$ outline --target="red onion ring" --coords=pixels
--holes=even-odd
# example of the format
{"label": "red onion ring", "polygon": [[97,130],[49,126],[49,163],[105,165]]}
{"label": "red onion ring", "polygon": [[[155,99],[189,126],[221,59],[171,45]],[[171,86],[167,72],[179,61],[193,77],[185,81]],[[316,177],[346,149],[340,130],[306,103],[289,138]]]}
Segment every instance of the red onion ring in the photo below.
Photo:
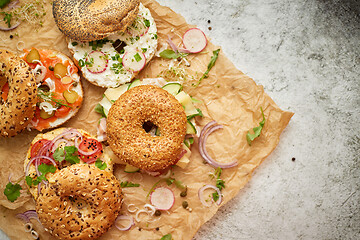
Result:
{"label": "red onion ring", "polygon": [[[48,160],[55,166],[56,166],[56,162],[51,158],[46,156],[38,156],[31,158],[27,165],[26,164],[25,172],[25,176],[27,176],[29,171],[29,168],[32,163],[32,162],[36,161],[40,159],[44,159]],[[35,162],[35,166],[38,176],[40,176],[41,175],[38,170]]]}
{"label": "red onion ring", "polygon": [[12,30],[16,28],[20,25],[20,22],[17,22],[17,23],[10,27],[0,27],[0,30],[4,31],[8,31]]}
{"label": "red onion ring", "polygon": [[[117,229],[121,231],[126,231],[130,229],[134,224],[134,220],[131,216],[125,215],[121,215],[117,217],[115,221],[115,224],[114,224]],[[120,220],[129,220],[129,224],[124,227],[121,227],[117,226],[117,221]]]}
{"label": "red onion ring", "polygon": [[16,214],[16,217],[20,219],[21,219],[27,223],[31,222],[30,221],[30,219],[36,219],[41,225],[41,223],[35,210],[29,210],[23,213],[20,213]]}
{"label": "red onion ring", "polygon": [[221,168],[231,168],[238,165],[238,161],[234,160],[233,162],[227,163],[222,163],[218,162],[210,157],[206,149],[206,141],[208,136],[213,132],[217,130],[222,128],[222,125],[213,126],[218,123],[214,122],[216,121],[212,121],[205,125],[200,134],[199,141],[199,150],[200,154],[204,160],[208,162],[211,165],[216,168],[220,167]]}
{"label": "red onion ring", "polygon": [[215,203],[218,205],[220,205],[222,201],[222,197],[221,192],[216,186],[208,184],[199,189],[198,194],[198,196],[201,202],[204,206],[209,207],[211,206],[211,203],[206,202],[204,198],[204,191],[207,189],[215,189],[218,194],[219,198]]}
{"label": "red onion ring", "polygon": [[170,46],[174,52],[188,53],[192,53],[188,50],[186,49],[181,49],[177,47],[170,37],[169,35],[167,41]]}
{"label": "red onion ring", "polygon": [[69,143],[69,141],[65,139],[59,139],[55,142],[54,143],[52,147],[51,152],[55,152],[55,151],[59,146],[60,144],[65,143],[67,147]]}

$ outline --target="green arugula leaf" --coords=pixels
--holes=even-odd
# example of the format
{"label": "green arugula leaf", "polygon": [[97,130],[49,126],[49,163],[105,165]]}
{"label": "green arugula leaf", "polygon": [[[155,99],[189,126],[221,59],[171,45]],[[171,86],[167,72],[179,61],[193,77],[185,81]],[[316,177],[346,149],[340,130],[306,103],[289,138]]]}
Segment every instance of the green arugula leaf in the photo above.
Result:
{"label": "green arugula leaf", "polygon": [[104,161],[103,163],[100,159],[97,159],[95,163],[95,166],[99,168],[101,170],[102,170],[106,169],[107,165]]}
{"label": "green arugula leaf", "polygon": [[181,56],[180,55],[180,54],[173,51],[174,50],[167,49],[165,50],[163,50],[160,54],[159,53],[160,57],[167,59],[176,59]]}
{"label": "green arugula leaf", "polygon": [[80,162],[80,160],[77,154],[77,148],[74,146],[65,146],[64,149],[66,153],[65,157],[65,161],[69,162],[71,164],[75,164]]}
{"label": "green arugula leaf", "polygon": [[172,235],[171,234],[167,234],[163,236],[160,240],[172,240]]}
{"label": "green arugula leaf", "polygon": [[221,180],[222,179],[217,179],[216,182],[216,187],[219,188],[220,192],[224,187],[225,189],[225,181]]}
{"label": "green arugula leaf", "polygon": [[65,152],[63,148],[58,147],[55,151],[53,155],[54,160],[60,162],[62,162],[65,158]]}
{"label": "green arugula leaf", "polygon": [[1,13],[5,15],[3,19],[5,22],[6,24],[7,22],[7,24],[10,29],[11,25],[12,15],[11,13],[1,12]]}
{"label": "green arugula leaf", "polygon": [[253,140],[258,137],[260,136],[262,130],[265,123],[265,118],[262,107],[260,107],[263,119],[259,124],[260,125],[254,128],[253,127],[253,132],[255,133],[251,134],[248,130],[248,132],[246,136],[247,141],[250,146],[251,146]]}
{"label": "green arugula leaf", "polygon": [[0,0],[0,8],[4,8],[10,1],[11,0]]}
{"label": "green arugula leaf", "polygon": [[98,113],[102,115],[101,116],[106,118],[106,114],[105,114],[103,106],[99,104],[97,104],[94,110],[96,110],[94,111]]}
{"label": "green arugula leaf", "polygon": [[20,195],[20,190],[22,189],[20,185],[18,183],[14,184],[10,182],[6,185],[5,191],[4,189],[4,194],[7,198],[9,201],[14,202]]}
{"label": "green arugula leaf", "polygon": [[197,87],[201,82],[204,78],[208,78],[208,75],[210,71],[215,64],[219,54],[220,49],[216,49],[218,50],[213,51],[213,56],[212,56],[210,61],[207,67],[207,69],[200,79],[199,79],[197,83],[192,86]]}
{"label": "green arugula leaf", "polygon": [[126,181],[125,182],[121,182],[120,184],[122,188],[131,187],[138,187],[141,185],[139,184]]}

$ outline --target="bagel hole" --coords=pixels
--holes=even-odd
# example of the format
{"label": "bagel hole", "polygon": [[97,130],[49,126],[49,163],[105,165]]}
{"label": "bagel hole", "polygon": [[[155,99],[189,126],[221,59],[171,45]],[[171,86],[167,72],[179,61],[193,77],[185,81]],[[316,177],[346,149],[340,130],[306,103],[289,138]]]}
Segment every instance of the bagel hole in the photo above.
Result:
{"label": "bagel hole", "polygon": [[125,50],[124,51],[124,47],[128,46],[127,45],[126,43],[118,39],[113,43],[112,44],[112,45],[119,54],[123,54]]}
{"label": "bagel hole", "polygon": [[75,196],[73,197],[70,196],[69,198],[71,205],[73,209],[76,209],[80,211],[80,210],[84,210],[88,208],[87,207],[88,205],[86,201],[82,199]]}
{"label": "bagel hole", "polygon": [[153,136],[157,136],[157,133],[159,133],[158,126],[157,126],[151,122],[149,121],[145,121],[147,122],[144,122],[142,126],[146,133],[148,133]]}

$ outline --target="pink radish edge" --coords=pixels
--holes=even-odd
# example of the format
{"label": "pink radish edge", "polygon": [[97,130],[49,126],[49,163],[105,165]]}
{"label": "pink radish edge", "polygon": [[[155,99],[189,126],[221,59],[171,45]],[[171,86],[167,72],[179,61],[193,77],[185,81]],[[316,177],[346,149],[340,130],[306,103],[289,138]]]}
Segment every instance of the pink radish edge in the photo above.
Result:
{"label": "pink radish edge", "polygon": [[[189,52],[194,53],[198,53],[204,50],[206,47],[208,43],[208,41],[204,32],[198,28],[190,28],[192,29],[188,29],[183,35],[182,39],[185,49],[187,49]],[[189,47],[192,47],[188,45],[187,47],[185,36],[190,32],[192,31],[196,31],[201,33],[204,39],[202,48],[201,49],[199,48],[200,50],[193,51],[193,50],[189,49]]]}
{"label": "pink radish edge", "polygon": [[[145,67],[146,63],[146,56],[141,52],[138,51],[134,52],[125,52],[125,55],[124,53],[122,63],[125,69],[132,72],[138,72],[142,70]],[[141,57],[142,58],[141,60],[142,64],[141,67],[137,68],[131,68],[132,63],[131,61],[131,57],[129,57],[129,59],[126,58],[129,53],[135,54],[132,56],[135,56],[137,52]],[[136,63],[138,63],[137,61]]]}
{"label": "pink radish edge", "polygon": [[[103,69],[102,69],[98,71],[94,71],[92,70],[93,68],[97,69],[97,67],[92,67],[86,66],[86,68],[87,68],[89,72],[96,74],[101,73],[105,71],[108,65],[108,59],[104,58],[106,57],[106,54],[103,52],[99,50],[95,50],[95,51],[90,52],[87,57],[86,60],[88,63],[89,61],[90,56],[91,58],[91,54],[100,53],[105,57],[102,59],[101,59],[104,64],[103,65]],[[94,59],[94,63],[95,65],[95,61]]]}

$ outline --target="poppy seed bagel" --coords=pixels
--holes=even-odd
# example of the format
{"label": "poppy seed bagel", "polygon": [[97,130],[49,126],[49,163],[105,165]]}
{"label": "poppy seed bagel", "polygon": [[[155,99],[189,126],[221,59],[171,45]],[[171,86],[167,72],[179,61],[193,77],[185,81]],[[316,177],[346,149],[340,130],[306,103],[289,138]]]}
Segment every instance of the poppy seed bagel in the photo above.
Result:
{"label": "poppy seed bagel", "polygon": [[56,23],[61,32],[72,39],[83,41],[91,41],[103,39],[113,33],[118,32],[124,32],[129,25],[133,22],[138,13],[138,7],[141,0],[79,0],[53,0],[53,15]]}
{"label": "poppy seed bagel", "polygon": [[[175,97],[165,90],[159,87],[148,85],[142,85],[130,89],[120,96],[115,102],[110,109],[107,120],[107,131],[108,141],[114,153],[123,161],[141,169],[154,172],[163,170],[174,164],[178,161],[178,157],[182,149],[182,145],[186,132],[186,115],[182,106]],[[160,136],[152,136],[144,130],[143,125],[146,122],[151,122],[159,128],[160,132]]]}
{"label": "poppy seed bagel", "polygon": [[[25,129],[34,116],[37,99],[37,88],[35,78],[29,65],[23,60],[12,52],[0,49],[0,77],[8,81],[9,89],[6,101],[0,95],[0,136],[10,137],[19,133],[24,129]],[[0,94],[2,94],[2,89],[0,89]]]}

